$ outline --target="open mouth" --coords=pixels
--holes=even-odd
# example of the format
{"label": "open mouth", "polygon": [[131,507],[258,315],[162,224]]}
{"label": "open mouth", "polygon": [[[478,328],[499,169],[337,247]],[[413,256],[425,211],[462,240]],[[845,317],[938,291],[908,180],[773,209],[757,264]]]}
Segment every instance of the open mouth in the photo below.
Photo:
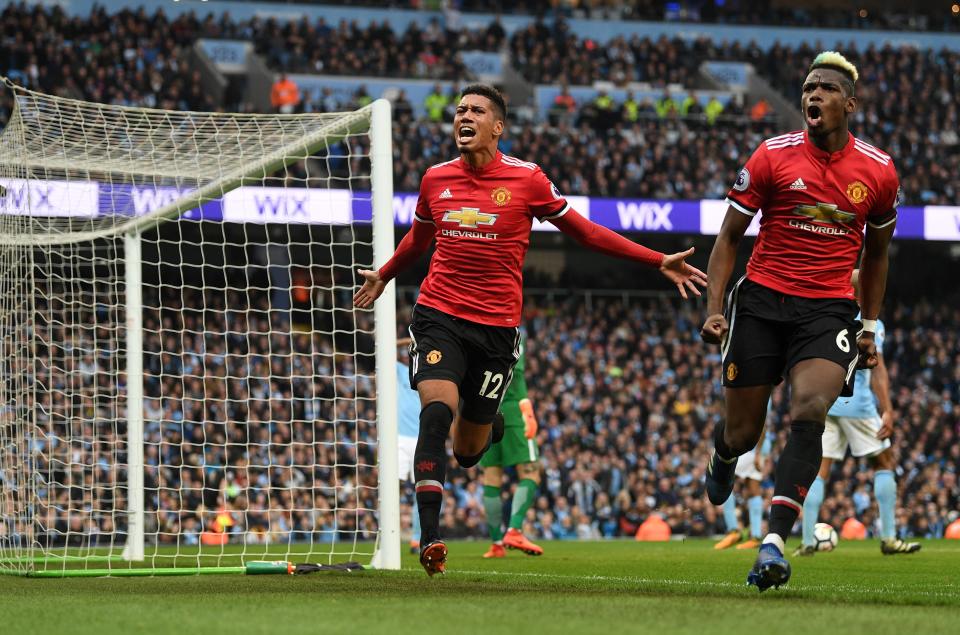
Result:
{"label": "open mouth", "polygon": [[476,136],[476,131],[473,127],[468,125],[464,125],[459,128],[458,135],[458,141],[462,144],[467,143]]}
{"label": "open mouth", "polygon": [[811,105],[807,107],[806,116],[806,122],[809,128],[814,128],[820,126],[822,123],[822,113],[821,108],[817,105]]}

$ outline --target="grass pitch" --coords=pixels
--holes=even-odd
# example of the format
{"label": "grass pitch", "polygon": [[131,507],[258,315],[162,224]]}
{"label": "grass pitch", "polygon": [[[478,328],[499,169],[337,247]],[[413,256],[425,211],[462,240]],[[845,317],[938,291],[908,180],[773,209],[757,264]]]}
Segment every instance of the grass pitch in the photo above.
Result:
{"label": "grass pitch", "polygon": [[405,555],[403,572],[318,573],[306,576],[218,576],[158,578],[66,579],[29,579],[0,577],[0,631],[13,634],[90,633],[101,635],[140,633],[284,633],[343,633],[533,635],[544,633],[736,633],[764,632],[817,633],[960,633],[960,541],[924,541],[920,554],[882,557],[878,542],[842,543],[836,552],[791,560],[794,577],[786,587],[761,594],[744,584],[754,551],[714,551],[709,540],[654,544],[630,542],[544,542],[546,555],[536,558],[510,551],[506,559],[483,560],[486,543],[451,542],[447,576],[428,579],[412,555]]}

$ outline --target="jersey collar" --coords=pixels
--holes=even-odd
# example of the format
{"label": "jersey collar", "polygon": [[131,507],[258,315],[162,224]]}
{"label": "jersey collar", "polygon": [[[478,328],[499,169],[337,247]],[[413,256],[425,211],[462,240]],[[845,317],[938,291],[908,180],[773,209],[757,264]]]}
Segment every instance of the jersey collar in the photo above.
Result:
{"label": "jersey collar", "polygon": [[833,153],[826,152],[815,145],[810,138],[808,129],[804,134],[804,144],[808,152],[817,160],[821,162],[836,161],[844,157],[853,152],[855,146],[854,141],[854,136],[848,130],[848,142],[842,149],[837,152]]}
{"label": "jersey collar", "polygon": [[479,168],[474,168],[464,161],[462,155],[460,158],[460,163],[465,171],[476,174],[484,174],[490,172],[501,164],[501,160],[503,155],[501,151],[498,149],[493,159],[485,165]]}

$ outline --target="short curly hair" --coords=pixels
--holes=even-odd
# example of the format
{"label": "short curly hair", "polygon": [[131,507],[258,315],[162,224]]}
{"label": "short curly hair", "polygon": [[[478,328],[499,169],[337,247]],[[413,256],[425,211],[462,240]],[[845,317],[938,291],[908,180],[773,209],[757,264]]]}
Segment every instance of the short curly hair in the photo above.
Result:
{"label": "short curly hair", "polygon": [[480,95],[489,99],[497,110],[500,118],[505,122],[507,118],[507,108],[502,94],[494,87],[490,85],[477,83],[466,86],[461,92],[461,96],[472,94]]}

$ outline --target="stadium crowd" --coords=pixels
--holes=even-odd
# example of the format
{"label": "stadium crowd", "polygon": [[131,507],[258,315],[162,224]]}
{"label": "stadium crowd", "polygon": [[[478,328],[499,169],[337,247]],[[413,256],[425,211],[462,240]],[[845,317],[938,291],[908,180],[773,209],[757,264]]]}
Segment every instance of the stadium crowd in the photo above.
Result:
{"label": "stadium crowd", "polygon": [[[522,13],[547,17],[623,20],[677,21],[681,22],[760,25],[789,25],[801,27],[842,28],[873,30],[884,29],[928,31],[955,31],[960,29],[956,15],[945,5],[915,5],[908,9],[901,7],[897,10],[871,11],[858,7],[850,9],[834,7],[829,12],[819,8],[789,7],[771,0],[604,0],[341,0],[341,4],[352,6],[437,10],[442,9],[447,12]],[[309,0],[314,3],[327,4],[327,0]]]}
{"label": "stadium crowd", "polygon": [[[375,537],[377,504],[375,408],[372,348],[372,315],[334,309],[349,304],[351,287],[345,285],[323,297],[315,293],[316,332],[291,325],[291,313],[271,311],[270,296],[210,285],[202,290],[167,280],[162,285],[144,284],[144,477],[147,536],[151,542],[193,544],[211,539],[215,541],[348,543]],[[126,404],[122,366],[123,333],[116,323],[121,311],[110,308],[109,294],[101,290],[95,310],[75,295],[82,283],[74,283],[69,292],[54,276],[44,283],[37,315],[49,317],[36,330],[39,363],[28,375],[37,384],[36,425],[32,439],[38,483],[30,504],[38,507],[37,539],[51,546],[106,544],[126,531]],[[350,341],[333,340],[334,324]],[[13,488],[2,473],[0,485]],[[59,312],[68,312],[74,320],[63,320]]]}
{"label": "stadium crowd", "polygon": [[[620,197],[642,197],[675,199],[722,198],[726,193],[741,161],[773,128],[766,123],[727,121],[711,126],[700,120],[673,118],[661,119],[654,114],[627,124],[615,122],[608,133],[598,133],[590,118],[579,118],[573,123],[559,122],[558,126],[522,126],[515,129],[501,142],[502,151],[516,156],[536,160],[561,191],[569,194]],[[418,191],[420,177],[429,166],[456,155],[452,137],[442,126],[425,121],[413,121],[407,126],[402,121],[395,127],[396,151],[395,189],[403,191]]]}
{"label": "stadium crowd", "polygon": [[[156,528],[160,542],[173,541],[181,530],[189,540],[202,540],[202,531],[226,533],[252,542],[301,541],[326,542],[372,538],[376,530],[376,442],[371,347],[347,356],[336,354],[330,334],[291,328],[290,315],[271,313],[266,295],[251,301],[247,293],[206,288],[203,293],[164,285],[152,295],[145,320],[146,471],[145,485],[156,513]],[[370,316],[360,314],[356,328],[370,331]]]}
{"label": "stadium crowd", "polygon": [[8,3],[0,14],[0,68],[9,78],[22,85],[51,94],[102,103],[182,110],[214,110],[218,105],[203,91],[199,74],[188,69],[179,53],[196,39],[196,19],[185,15],[170,20],[161,10],[149,16],[142,8],[135,12],[127,9],[109,13],[103,5],[95,6],[87,17],[70,17],[58,5],[48,10],[42,6]]}
{"label": "stadium crowd", "polygon": [[[705,457],[709,456],[713,427],[723,412],[718,352],[699,341],[701,311],[668,299],[628,299],[598,295],[557,300],[527,297],[524,322],[529,333],[527,381],[540,421],[539,441],[546,475],[536,505],[528,513],[525,530],[531,537],[569,539],[634,535],[640,523],[651,513],[661,514],[675,533],[700,536],[724,532],[722,517],[706,500],[703,484]],[[888,339],[885,346],[897,414],[894,447],[899,460],[898,528],[902,535],[938,537],[960,510],[960,444],[955,443],[960,430],[960,313],[950,306],[926,304],[897,306],[887,315]],[[839,528],[847,518],[859,518],[874,536],[878,533],[876,508],[870,493],[874,477],[869,465],[849,457],[835,466],[821,518]],[[474,475],[464,473],[451,460],[445,520],[453,536],[485,536],[482,500]],[[788,396],[777,390],[767,426],[776,437],[774,457],[783,446],[789,426]],[[773,485],[768,465],[765,495],[769,501]]]}
{"label": "stadium crowd", "polygon": [[[350,288],[315,279],[299,318],[312,313],[313,333],[287,311],[271,310],[269,296],[221,288],[194,289],[188,284],[145,285],[145,479],[148,535],[160,543],[194,544],[207,539],[236,542],[351,542],[374,537],[377,482],[372,342],[363,333],[335,343],[330,336],[334,322],[344,334],[355,327],[370,333],[371,315],[334,309],[349,304]],[[527,297],[524,320],[528,333],[527,382],[538,416],[544,480],[523,528],[533,538],[566,539],[632,536],[651,513],[661,514],[674,533],[703,537],[725,532],[721,514],[705,500],[703,479],[713,426],[722,414],[719,354],[698,339],[701,308],[666,298],[637,298],[597,291],[564,297]],[[125,530],[125,473],[114,466],[123,462],[124,404],[113,378],[122,378],[117,356],[121,334],[100,304],[100,314],[70,328],[52,322],[41,337],[48,355],[36,376],[40,397],[35,442],[43,486],[37,493],[42,533],[51,544],[98,544]],[[947,304],[896,305],[887,313],[888,337],[885,347],[897,415],[894,446],[899,466],[898,526],[902,535],[938,537],[960,510],[960,313]],[[821,517],[839,528],[847,518],[858,518],[875,534],[877,516],[870,490],[873,480],[869,464],[849,458],[835,465]],[[486,530],[478,472],[459,468],[451,456],[443,517],[444,533],[450,537],[484,537]],[[788,396],[777,390],[768,424],[776,453],[786,440]],[[409,523],[413,493],[409,482],[403,489],[402,518]],[[773,479],[768,469],[764,490],[769,501]],[[399,312],[401,325],[409,307]]]}
{"label": "stadium crowd", "polygon": [[[670,82],[694,89],[698,65],[705,60],[748,61],[779,90],[796,102],[804,70],[816,52],[813,48],[776,46],[767,53],[751,44],[676,39],[616,38],[603,45],[576,37],[563,22],[537,22],[507,38],[497,21],[485,29],[448,31],[437,23],[395,34],[386,24],[281,23],[257,18],[242,23],[224,15],[201,19],[188,13],[171,20],[163,13],[123,10],[112,15],[99,6],[86,18],[69,18],[61,9],[11,4],[0,13],[0,66],[16,81],[53,94],[124,105],[199,110],[219,108],[202,89],[198,74],[186,66],[180,52],[200,37],[250,38],[276,67],[329,74],[351,73],[401,77],[463,77],[457,56],[447,53],[468,48],[494,49],[505,43],[512,52],[512,63],[533,82],[587,84],[597,80],[640,81],[665,88]],[[771,114],[735,99],[726,106],[676,98],[665,92],[658,100],[617,101],[603,94],[585,105],[558,98],[547,121],[516,122],[503,142],[505,151],[537,160],[565,193],[581,195],[680,198],[721,197],[742,162],[764,137],[780,132]],[[893,155],[902,177],[903,204],[952,204],[960,191],[960,122],[954,97],[960,88],[960,54],[946,50],[922,52],[907,46],[857,50],[853,44],[844,51],[861,66],[860,109],[851,127],[856,134]],[[400,94],[395,102],[396,189],[413,191],[426,167],[454,155],[444,121],[451,120],[454,95],[435,90],[424,118],[412,118],[413,105]],[[348,109],[371,99],[362,91],[353,102],[342,103],[330,94],[304,95],[298,108],[309,111]],[[3,96],[0,115],[10,111],[9,95]]]}
{"label": "stadium crowd", "polygon": [[395,33],[387,22],[371,24],[365,27],[354,23],[341,22],[331,26],[321,17],[315,24],[305,19],[297,22],[280,23],[273,19],[256,18],[244,24],[225,24],[215,36],[203,29],[203,37],[230,37],[254,42],[257,52],[264,54],[271,66],[289,71],[335,75],[367,75],[381,77],[435,78],[457,79],[464,76],[466,69],[457,52],[467,50],[495,51],[499,49],[506,34],[497,21],[485,30],[471,31],[465,28],[456,31],[445,28],[434,18],[423,30],[414,22],[402,33]]}
{"label": "stadium crowd", "polygon": [[[349,540],[374,531],[375,487],[372,385],[368,356],[338,355],[329,339],[296,331],[283,313],[268,310],[268,301],[211,291],[208,297],[178,288],[147,296],[145,312],[148,522],[160,541],[198,540],[211,531],[249,540]],[[702,467],[719,409],[719,380],[715,353],[698,342],[699,312],[664,300],[572,299],[561,302],[531,298],[525,320],[531,336],[528,382],[540,416],[545,479],[540,499],[527,520],[530,536],[563,538],[630,535],[649,513],[662,513],[675,532],[704,536],[724,530],[719,516],[702,495]],[[422,32],[415,42],[381,27],[329,26],[328,41],[355,48],[357,56],[331,59],[307,42],[290,47],[291,38],[309,39],[317,25],[232,21],[95,9],[88,18],[70,18],[60,10],[9,4],[0,14],[0,68],[21,84],[63,96],[126,105],[199,110],[216,108],[177,53],[199,37],[251,37],[273,63],[331,73],[386,68],[385,74],[415,76],[420,70],[393,66],[398,56],[436,55],[436,45],[495,49],[503,39],[496,28],[452,37],[441,29],[432,45]],[[637,105],[637,117],[620,103],[599,114],[597,104],[560,112],[553,121],[515,126],[504,141],[505,151],[540,162],[564,193],[667,198],[722,197],[743,158],[775,129],[770,121],[754,121],[735,105],[712,123],[704,113]],[[54,542],[69,529],[73,536],[109,535],[123,527],[123,475],[112,468],[124,429],[109,378],[121,375],[115,364],[118,333],[64,332],[51,325],[46,339],[58,369],[36,379],[50,389],[38,407],[47,437],[39,447],[38,467],[49,480],[40,517]],[[896,305],[889,312],[887,353],[899,416],[896,446],[900,458],[901,528],[910,535],[939,536],[950,513],[960,509],[960,428],[960,315],[947,304]],[[853,130],[893,154],[900,168],[906,204],[955,202],[960,171],[955,100],[960,55],[893,47],[852,54],[861,65],[863,106]],[[517,65],[532,78],[656,80],[660,76],[691,86],[692,59],[746,59],[792,99],[800,78],[781,69],[803,69],[814,50],[777,47],[768,58],[752,47],[704,42],[620,41],[592,48],[574,36],[534,27],[509,41]],[[414,190],[425,167],[456,155],[444,121],[418,120],[398,101],[395,135],[395,189]],[[853,515],[874,526],[869,470],[850,460],[838,464],[822,511],[835,525]],[[481,493],[475,476],[452,467],[444,520],[449,536],[484,534]],[[350,297],[314,286],[328,321]],[[783,443],[785,397],[778,394],[771,423]],[[454,58],[443,57],[425,76],[446,75]],[[56,443],[78,431],[93,442]],[[56,402],[68,389],[80,393],[76,402]],[[64,525],[63,509],[83,510]]]}
{"label": "stadium crowd", "polygon": [[[960,185],[955,176],[960,168],[960,121],[955,96],[960,90],[960,53],[949,50],[919,50],[910,46],[867,47],[861,51],[853,41],[842,51],[857,63],[861,78],[857,90],[860,107],[851,124],[854,133],[891,154],[898,164],[906,200],[916,204],[949,204],[956,200]],[[587,84],[603,79],[619,85],[634,80],[660,85],[669,82],[691,87],[699,65],[704,60],[738,61],[752,63],[757,71],[793,103],[799,103],[801,87],[808,67],[819,50],[809,43],[796,47],[777,45],[765,52],[753,44],[719,43],[703,38],[692,41],[618,37],[602,45],[573,35],[561,21],[550,28],[539,22],[512,36],[513,61],[533,82]]]}

